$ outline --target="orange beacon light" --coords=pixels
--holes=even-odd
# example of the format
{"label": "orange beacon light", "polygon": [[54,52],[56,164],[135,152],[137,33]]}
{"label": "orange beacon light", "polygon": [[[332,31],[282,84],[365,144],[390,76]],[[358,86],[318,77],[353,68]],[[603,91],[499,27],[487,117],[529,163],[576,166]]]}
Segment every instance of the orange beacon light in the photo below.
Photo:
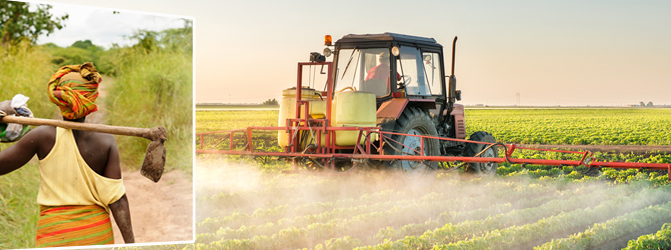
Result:
{"label": "orange beacon light", "polygon": [[332,45],[332,39],[331,35],[325,35],[324,40],[325,38],[324,42],[325,40],[325,45],[330,46]]}

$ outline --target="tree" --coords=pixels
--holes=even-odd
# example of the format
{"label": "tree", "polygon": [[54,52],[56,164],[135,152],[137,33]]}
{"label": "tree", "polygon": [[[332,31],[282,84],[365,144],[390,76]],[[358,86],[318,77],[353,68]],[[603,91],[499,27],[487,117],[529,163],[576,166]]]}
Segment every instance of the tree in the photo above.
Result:
{"label": "tree", "polygon": [[274,98],[272,100],[270,99],[267,100],[262,103],[264,105],[272,105],[277,106],[279,105],[278,101]]}
{"label": "tree", "polygon": [[149,52],[168,49],[172,51],[181,50],[187,53],[192,53],[193,41],[193,22],[187,19],[183,19],[184,23],[184,28],[174,28],[161,31],[137,30],[129,37],[132,40],[137,40],[137,44],[133,45],[134,48],[139,48]]}
{"label": "tree", "polygon": [[52,33],[57,29],[59,30],[64,27],[63,21],[69,18],[67,14],[60,17],[54,17],[50,12],[52,6],[44,4],[37,4],[35,10],[31,11],[28,3],[0,0],[0,34],[1,38],[0,45],[6,46],[10,43],[17,43],[23,39],[28,39],[33,45],[41,34],[46,33],[47,36]]}
{"label": "tree", "polygon": [[[79,40],[75,42],[70,46],[84,49],[89,50],[98,50],[97,46],[94,45],[91,41],[87,39],[88,40],[81,41],[83,40]],[[92,48],[94,49],[91,49]]]}

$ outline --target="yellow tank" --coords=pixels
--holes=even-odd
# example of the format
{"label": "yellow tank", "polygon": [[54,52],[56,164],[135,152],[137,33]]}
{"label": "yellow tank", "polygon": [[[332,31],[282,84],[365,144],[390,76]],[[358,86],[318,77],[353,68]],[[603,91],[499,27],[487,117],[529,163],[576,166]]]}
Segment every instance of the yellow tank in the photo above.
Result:
{"label": "yellow tank", "polygon": [[[345,92],[340,92],[335,94],[332,107],[333,120],[331,125],[334,127],[376,127],[376,97],[373,93],[358,91],[347,91]],[[359,131],[338,131],[335,135],[335,144],[338,146],[354,146],[358,138]],[[377,140],[377,134],[371,135],[371,140],[373,141]],[[361,144],[365,143],[362,139]]]}
{"label": "yellow tank", "polygon": [[[282,127],[286,126],[286,118],[296,118],[296,87],[282,90],[282,98],[280,104],[280,109],[278,122],[278,126]],[[306,88],[301,88],[302,100],[306,101],[310,101],[310,106],[309,110],[313,118],[324,118],[326,108],[325,101],[322,101],[317,93],[314,89]],[[278,131],[278,142],[281,148],[288,145],[288,140],[289,134],[284,131]],[[304,111],[304,107],[301,107],[301,116]]]}
{"label": "yellow tank", "polygon": [[311,100],[309,104],[309,113],[312,117],[314,119],[320,119],[325,118],[326,114],[326,105],[327,101],[325,100]]}

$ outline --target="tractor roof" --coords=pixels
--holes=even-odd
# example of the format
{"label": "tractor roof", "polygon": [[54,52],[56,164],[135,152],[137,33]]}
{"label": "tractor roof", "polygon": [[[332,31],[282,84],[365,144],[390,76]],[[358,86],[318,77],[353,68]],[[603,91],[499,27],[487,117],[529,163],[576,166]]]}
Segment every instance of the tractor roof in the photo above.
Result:
{"label": "tractor roof", "polygon": [[378,42],[382,42],[393,41],[409,43],[430,45],[443,47],[434,40],[436,39],[393,33],[386,32],[381,34],[352,34],[346,35],[342,38],[337,41],[336,40],[336,44],[347,43],[357,43]]}

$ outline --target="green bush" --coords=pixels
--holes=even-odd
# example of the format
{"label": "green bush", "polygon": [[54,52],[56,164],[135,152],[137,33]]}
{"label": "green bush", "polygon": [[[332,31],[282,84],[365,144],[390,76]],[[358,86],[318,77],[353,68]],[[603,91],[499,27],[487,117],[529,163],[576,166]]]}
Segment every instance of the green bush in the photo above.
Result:
{"label": "green bush", "polygon": [[[171,50],[166,49],[152,50],[147,50],[140,47],[125,48],[118,56],[119,62],[116,69],[117,76],[106,100],[107,113],[106,118],[108,124],[121,126],[144,127],[164,126],[168,132],[168,140],[165,144],[167,151],[166,169],[179,169],[190,170],[192,165],[192,114],[193,106],[192,102],[193,70],[191,53],[179,49]],[[122,161],[132,168],[141,165],[148,141],[142,138],[116,137],[121,153]]]}
{"label": "green bush", "polygon": [[[51,56],[41,48],[31,46],[27,41],[17,45],[8,47],[0,47],[0,101],[6,100],[10,100],[17,94],[22,94],[29,97],[28,106],[34,113],[35,117],[48,118],[53,118],[58,117],[59,112],[57,107],[49,102],[46,89],[49,78],[56,69],[50,62]],[[0,149],[6,149],[10,144],[0,144]]]}
{"label": "green bush", "polygon": [[23,43],[16,46],[5,48],[0,47],[0,81],[0,100],[9,100],[19,93],[30,97],[28,105],[37,117],[52,118],[58,116],[58,108],[48,101],[47,92],[47,85],[50,77],[58,68],[50,63],[51,55],[39,47],[35,47],[31,46],[27,43]]}

